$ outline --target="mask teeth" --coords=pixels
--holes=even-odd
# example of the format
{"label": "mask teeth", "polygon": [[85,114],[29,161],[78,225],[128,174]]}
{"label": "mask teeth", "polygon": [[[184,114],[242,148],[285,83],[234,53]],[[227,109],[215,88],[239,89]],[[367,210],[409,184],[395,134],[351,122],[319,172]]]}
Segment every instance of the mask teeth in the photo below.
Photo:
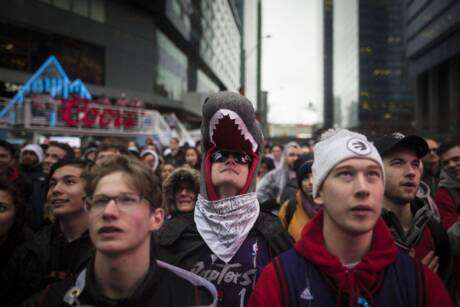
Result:
{"label": "mask teeth", "polygon": [[210,125],[209,130],[211,143],[216,145],[213,139],[214,131],[220,120],[225,116],[229,116],[234,121],[238,128],[242,137],[246,140],[250,142],[252,146],[252,150],[254,153],[257,151],[258,145],[254,139],[252,135],[247,128],[243,120],[239,116],[236,112],[226,109],[220,109],[213,115],[210,121]]}
{"label": "mask teeth", "polygon": [[214,131],[216,127],[219,122],[219,120],[223,118],[224,117],[224,113],[219,110],[213,116],[210,121],[210,138],[211,142],[215,145],[215,143],[213,139]]}

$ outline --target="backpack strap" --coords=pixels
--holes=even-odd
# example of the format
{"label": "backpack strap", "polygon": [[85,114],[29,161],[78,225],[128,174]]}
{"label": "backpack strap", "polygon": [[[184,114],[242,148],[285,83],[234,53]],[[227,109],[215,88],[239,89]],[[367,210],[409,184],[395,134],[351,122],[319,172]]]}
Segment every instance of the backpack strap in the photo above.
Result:
{"label": "backpack strap", "polygon": [[275,257],[273,261],[274,268],[276,273],[280,292],[280,296],[281,304],[283,307],[287,307],[291,306],[290,297],[290,293],[288,288],[288,284],[286,279],[286,275],[284,269],[284,267],[279,257]]}
{"label": "backpack strap", "polygon": [[453,271],[453,258],[451,252],[451,248],[448,235],[446,231],[439,222],[432,218],[428,224],[435,246],[435,253],[439,258],[439,264],[438,275],[442,280],[447,290],[451,297],[455,301],[455,297],[456,293],[455,288],[455,283]]}
{"label": "backpack strap", "polygon": [[296,199],[294,198],[292,198],[288,200],[285,217],[286,225],[287,230],[294,215],[297,206]]}
{"label": "backpack strap", "polygon": [[457,207],[457,212],[460,213],[460,190],[456,188],[446,187],[442,187],[444,188],[448,191],[449,195],[454,199],[455,204]]}
{"label": "backpack strap", "polygon": [[417,292],[418,306],[421,307],[428,307],[427,304],[427,294],[428,290],[426,286],[426,282],[423,264],[419,261],[415,261],[416,265],[417,277],[417,285],[418,283]]}

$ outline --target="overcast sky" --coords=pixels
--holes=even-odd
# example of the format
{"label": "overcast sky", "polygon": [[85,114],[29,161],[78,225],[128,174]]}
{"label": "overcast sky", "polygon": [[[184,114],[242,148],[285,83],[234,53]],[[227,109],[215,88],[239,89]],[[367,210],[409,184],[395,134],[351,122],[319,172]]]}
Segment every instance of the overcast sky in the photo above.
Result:
{"label": "overcast sky", "polygon": [[[262,79],[262,89],[268,91],[269,113],[269,123],[296,123],[311,124],[321,119],[322,97],[321,46],[322,42],[321,35],[320,10],[321,0],[263,0],[263,34],[272,36],[263,40]],[[312,101],[315,112],[309,111],[307,105]]]}

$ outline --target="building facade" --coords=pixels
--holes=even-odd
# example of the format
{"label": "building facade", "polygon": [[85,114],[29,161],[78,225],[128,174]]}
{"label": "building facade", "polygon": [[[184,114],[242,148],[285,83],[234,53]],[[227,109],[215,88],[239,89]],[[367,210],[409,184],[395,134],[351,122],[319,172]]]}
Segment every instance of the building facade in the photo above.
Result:
{"label": "building facade", "polygon": [[458,135],[460,128],[460,17],[460,2],[455,0],[417,0],[409,1],[404,2],[406,56],[409,61],[409,72],[415,95],[415,123],[417,130],[426,135],[439,136],[445,136]]}
{"label": "building facade", "polygon": [[405,54],[403,34],[404,24],[403,5],[401,1],[395,0],[372,0],[366,1],[354,0],[346,1],[334,0],[333,5],[333,71],[333,108],[334,126],[350,128],[364,131],[369,135],[377,135],[394,131],[408,132],[413,130],[413,99],[410,89]]}
{"label": "building facade", "polygon": [[95,96],[106,96],[112,98],[125,97],[144,100],[146,108],[153,108],[165,112],[173,112],[191,127],[199,126],[202,100],[196,97],[220,90],[238,90],[240,84],[241,28],[240,17],[232,0],[211,1],[171,0],[152,1],[142,0],[125,1],[93,0],[34,0],[14,1],[0,0],[0,96],[9,98],[51,54],[57,57],[71,79],[81,79]]}

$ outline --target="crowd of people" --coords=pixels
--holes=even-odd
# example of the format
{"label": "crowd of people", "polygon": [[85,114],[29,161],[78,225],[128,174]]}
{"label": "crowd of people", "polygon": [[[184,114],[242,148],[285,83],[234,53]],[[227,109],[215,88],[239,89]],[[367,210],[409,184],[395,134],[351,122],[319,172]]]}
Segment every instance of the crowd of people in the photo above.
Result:
{"label": "crowd of people", "polygon": [[369,306],[457,306],[460,293],[460,139],[436,140],[415,135],[406,136],[398,132],[370,140],[365,135],[344,129],[327,130],[319,139],[304,143],[270,144],[263,136],[250,101],[237,93],[222,92],[208,96],[204,104],[201,141],[193,146],[173,138],[165,151],[148,138],[145,144],[108,142],[91,143],[78,150],[64,143],[26,144],[19,148],[0,139],[0,306]]}

